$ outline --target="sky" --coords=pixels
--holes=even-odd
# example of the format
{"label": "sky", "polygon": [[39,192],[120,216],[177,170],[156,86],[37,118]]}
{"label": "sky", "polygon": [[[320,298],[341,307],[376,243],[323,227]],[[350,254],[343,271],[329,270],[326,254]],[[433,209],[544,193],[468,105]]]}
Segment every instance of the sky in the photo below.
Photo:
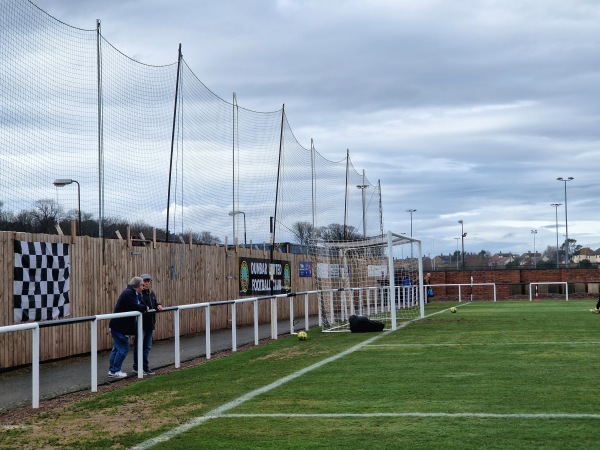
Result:
{"label": "sky", "polygon": [[287,118],[298,141],[308,149],[312,138],[317,151],[332,162],[344,159],[348,148],[354,168],[365,171],[370,182],[381,181],[384,229],[410,235],[412,218],[412,236],[422,240],[425,256],[456,252],[463,230],[465,252],[540,252],[564,239],[566,233],[584,247],[600,248],[599,170],[600,166],[600,4],[594,0],[452,0],[366,0],[230,0],[210,1],[188,0],[34,0],[35,4],[59,20],[76,27],[94,29],[99,18],[103,36],[121,52],[140,62],[157,66],[176,62],[179,43],[187,64],[207,87],[226,100],[235,92],[239,106],[256,111],[275,111],[285,104]]}

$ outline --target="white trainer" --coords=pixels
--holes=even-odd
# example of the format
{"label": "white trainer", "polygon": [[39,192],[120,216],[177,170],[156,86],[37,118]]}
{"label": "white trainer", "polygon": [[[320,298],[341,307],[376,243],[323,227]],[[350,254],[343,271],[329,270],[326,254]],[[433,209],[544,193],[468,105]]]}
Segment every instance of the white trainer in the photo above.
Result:
{"label": "white trainer", "polygon": [[110,372],[109,370],[108,375],[108,377],[113,378],[123,378],[127,377],[127,374],[121,371],[115,372]]}

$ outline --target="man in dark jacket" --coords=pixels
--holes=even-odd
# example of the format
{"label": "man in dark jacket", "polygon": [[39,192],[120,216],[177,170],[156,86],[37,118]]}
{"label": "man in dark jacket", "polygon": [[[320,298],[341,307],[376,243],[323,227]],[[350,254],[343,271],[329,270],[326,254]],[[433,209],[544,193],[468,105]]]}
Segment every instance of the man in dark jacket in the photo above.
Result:
{"label": "man in dark jacket", "polygon": [[[149,313],[143,315],[143,370],[145,375],[154,375],[154,371],[150,367],[148,358],[152,345],[153,332],[155,328],[156,321],[156,317],[155,313]],[[155,292],[152,289],[152,283],[153,277],[149,274],[143,274],[139,276],[144,282],[141,297],[141,302],[150,310],[162,311],[162,304],[157,300]],[[137,372],[138,368],[137,351],[135,351],[134,356],[133,371]],[[137,334],[134,343],[134,348],[137,349]]]}
{"label": "man in dark jacket", "polygon": [[[113,341],[113,347],[111,351],[109,363],[110,365],[108,375],[111,378],[123,378],[128,375],[121,371],[123,362],[129,351],[129,337],[136,334],[137,330],[137,326],[136,317],[120,317],[111,319],[109,325]],[[133,277],[118,299],[113,312],[116,313],[133,311],[146,312],[148,308],[140,301],[140,297],[143,286],[143,280],[139,277]]]}

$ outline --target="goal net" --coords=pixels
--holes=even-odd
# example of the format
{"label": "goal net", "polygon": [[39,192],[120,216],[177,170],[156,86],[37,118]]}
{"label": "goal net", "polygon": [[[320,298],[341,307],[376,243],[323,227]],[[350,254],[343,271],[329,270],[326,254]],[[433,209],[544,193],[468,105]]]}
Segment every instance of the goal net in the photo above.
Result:
{"label": "goal net", "polygon": [[323,332],[349,331],[349,316],[358,315],[383,322],[386,329],[396,329],[397,321],[407,321],[420,317],[424,317],[421,244],[419,240],[389,232],[386,235],[351,241],[330,241],[320,240],[314,241],[310,247],[313,265],[316,269],[316,286],[319,291],[319,306]]}

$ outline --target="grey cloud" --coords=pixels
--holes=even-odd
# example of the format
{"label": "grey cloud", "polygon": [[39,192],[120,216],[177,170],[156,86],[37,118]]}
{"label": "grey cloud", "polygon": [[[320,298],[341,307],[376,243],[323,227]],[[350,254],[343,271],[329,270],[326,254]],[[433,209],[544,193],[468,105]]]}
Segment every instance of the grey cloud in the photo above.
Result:
{"label": "grey cloud", "polygon": [[[462,214],[469,229],[467,251],[525,251],[533,248],[529,229],[538,227],[538,250],[555,244],[555,212],[549,203],[565,201],[557,176],[575,176],[569,187],[569,230],[572,237],[600,247],[600,231],[592,224],[600,219],[596,205],[600,190],[596,172],[600,162],[598,120],[600,112],[597,84],[600,67],[598,52],[600,5],[591,1],[498,2],[476,1],[389,2],[327,1],[246,1],[202,2],[178,0],[172,2],[39,0],[35,3],[66,23],[85,27],[102,18],[104,36],[131,57],[153,65],[174,62],[178,43],[182,42],[184,57],[194,72],[213,92],[228,100],[235,91],[241,106],[258,111],[275,111],[285,102],[290,124],[299,142],[308,148],[312,137],[319,152],[329,159],[340,161],[349,147],[356,170],[365,169],[372,182],[381,178],[384,201],[384,218],[389,227],[407,227],[406,208],[416,208],[414,236],[436,240],[435,249],[448,253],[455,250],[456,222]],[[564,230],[564,210],[559,210],[559,225]]]}

